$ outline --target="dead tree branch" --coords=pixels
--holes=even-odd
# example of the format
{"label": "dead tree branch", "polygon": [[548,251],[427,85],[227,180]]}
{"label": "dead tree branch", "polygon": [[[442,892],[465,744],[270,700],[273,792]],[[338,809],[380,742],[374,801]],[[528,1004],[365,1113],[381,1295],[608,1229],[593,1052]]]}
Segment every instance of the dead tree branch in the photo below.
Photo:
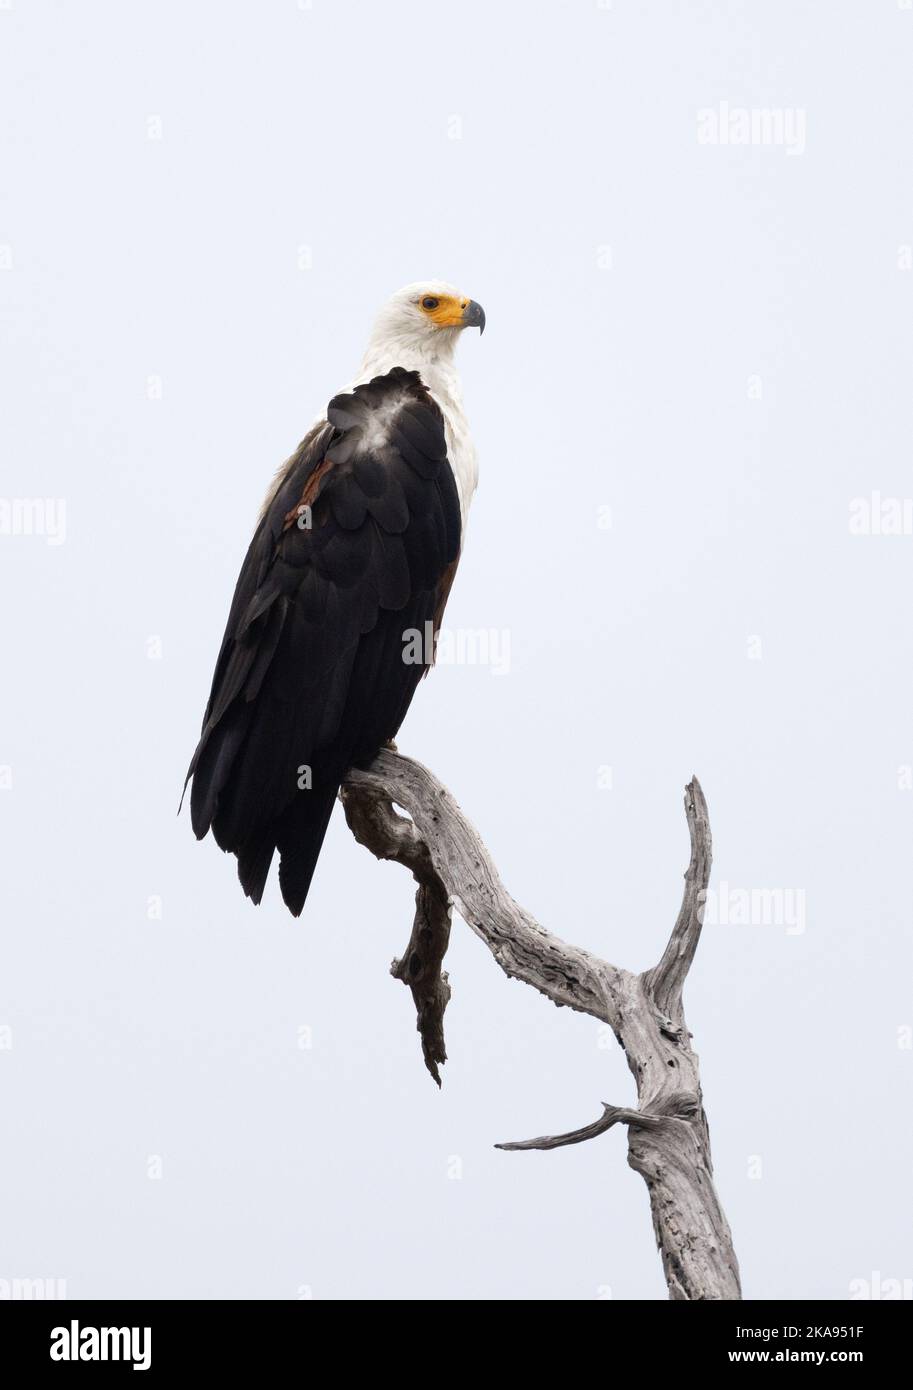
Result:
{"label": "dead tree branch", "polygon": [[692,844],[681,907],[668,943],[657,966],[638,975],[615,966],[552,935],[508,895],[485,846],[446,788],[423,765],[385,748],[368,768],[349,772],[340,794],[352,834],[377,857],[404,864],[417,880],[416,909],[410,942],[391,972],[411,987],[426,1066],[440,1085],[439,1067],[446,1059],[442,1018],[452,991],[442,964],[449,940],[452,907],[480,938],[506,974],[533,986],[555,1003],[589,1014],[612,1027],[636,1081],[638,1108],[606,1106],[599,1120],[572,1133],[498,1145],[501,1149],[552,1149],[594,1138],[621,1122],[628,1127],[629,1164],[644,1177],[649,1192],[654,1228],[671,1299],[739,1299],[738,1267],[729,1229],[713,1184],[708,1127],[703,1109],[697,1058],[691,1047],[682,1002],[684,983],[700,938],[703,903],[710,872],[712,848],[707,805],[696,777],[686,788],[685,811]]}

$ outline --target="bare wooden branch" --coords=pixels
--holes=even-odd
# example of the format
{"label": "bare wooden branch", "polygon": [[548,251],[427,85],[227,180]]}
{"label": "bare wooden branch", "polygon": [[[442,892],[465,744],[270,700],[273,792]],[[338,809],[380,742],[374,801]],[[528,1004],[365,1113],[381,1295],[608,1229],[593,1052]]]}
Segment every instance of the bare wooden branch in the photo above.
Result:
{"label": "bare wooden branch", "polygon": [[411,988],[415,1005],[425,1064],[437,1085],[441,1085],[439,1068],[446,1060],[443,1019],[451,994],[447,973],[441,967],[449,943],[451,911],[446,888],[435,870],[426,844],[410,821],[397,815],[389,801],[369,796],[352,795],[346,788],[341,794],[348,823],[356,839],[379,857],[395,860],[411,870],[418,884],[412,933],[402,958],[392,961],[391,974]]}
{"label": "bare wooden branch", "polygon": [[657,966],[645,973],[645,982],[656,1003],[670,1015],[680,1014],[683,987],[700,939],[705,897],[710,874],[712,857],[712,842],[707,804],[698,779],[694,776],[685,791],[685,808],[691,843],[691,859],[685,875],[685,886],[682,904],[669,941]]}
{"label": "bare wooden branch", "polygon": [[[423,765],[389,749],[383,749],[367,770],[351,769],[342,787],[341,797],[352,832],[377,858],[394,859],[410,868],[419,883],[441,883],[462,918],[487,945],[506,974],[533,986],[553,1001],[613,1023],[616,1016],[614,991],[627,974],[550,934],[509,896],[481,839],[449,793]],[[391,802],[401,807],[412,820],[412,828],[392,811]],[[424,848],[427,860],[416,847],[416,839]]]}
{"label": "bare wooden branch", "polygon": [[[504,1150],[553,1149],[595,1138],[619,1122],[628,1126],[628,1161],[647,1183],[655,1233],[672,1299],[739,1299],[739,1272],[729,1230],[713,1184],[708,1127],[703,1109],[697,1058],[691,1048],[682,1002],[684,983],[700,937],[703,904],[710,873],[712,848],[706,801],[696,777],[686,789],[685,807],[692,847],[681,907],[668,943],[657,966],[636,976],[552,935],[508,895],[485,846],[448,791],[421,764],[385,748],[368,768],[349,772],[340,794],[353,835],[379,858],[391,859],[409,868],[419,885],[410,945],[392,972],[413,990],[426,1066],[440,1085],[439,1065],[445,1060],[443,1016],[451,991],[441,964],[448,944],[452,906],[487,946],[506,975],[533,986],[555,1003],[590,1014],[612,1026],[636,1081],[638,1108],[606,1106],[599,1120],[571,1133],[497,1145]],[[410,819],[396,815],[394,802]]]}
{"label": "bare wooden branch", "polygon": [[507,1151],[534,1150],[548,1150],[587,1141],[600,1135],[619,1122],[635,1123],[642,1119],[637,1111],[611,1106],[603,1101],[603,1115],[593,1123],[576,1130],[557,1136],[543,1136],[525,1141],[515,1141],[496,1144],[496,1148]]}
{"label": "bare wooden branch", "polygon": [[496,1144],[497,1149],[513,1151],[538,1149],[546,1150],[582,1142],[598,1136],[618,1123],[645,1128],[659,1128],[670,1118],[693,1118],[696,1112],[694,1097],[684,1092],[665,1098],[662,1111],[654,1113],[613,1106],[603,1102],[603,1115],[596,1121],[575,1131],[556,1136],[543,1136],[530,1140]]}

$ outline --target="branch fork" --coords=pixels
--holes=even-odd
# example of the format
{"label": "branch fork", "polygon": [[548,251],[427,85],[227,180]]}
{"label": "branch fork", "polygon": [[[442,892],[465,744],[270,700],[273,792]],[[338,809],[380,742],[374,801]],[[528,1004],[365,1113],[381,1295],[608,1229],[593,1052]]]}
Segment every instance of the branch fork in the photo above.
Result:
{"label": "branch fork", "polygon": [[390,747],[383,749],[368,768],[350,770],[339,793],[354,837],[378,858],[392,860],[409,869],[417,883],[415,915],[408,946],[390,972],[412,990],[425,1065],[440,1087],[440,1067],[446,1060],[443,1019],[452,992],[444,966],[453,909],[486,945],[505,974],[534,987],[556,1004],[586,1013],[610,1025],[624,1051],[637,1086],[637,1109],[605,1104],[598,1120],[568,1133],[500,1144],[502,1150],[554,1149],[594,1139],[617,1124],[628,1126],[628,1163],[644,1177],[649,1192],[654,1229],[672,1299],[740,1299],[738,1266],[729,1229],[714,1188],[708,1128],[703,1109],[697,1060],[684,1019],[682,990],[700,938],[704,901],[711,868],[712,845],[707,804],[696,777],[686,787],[685,806],[691,849],[680,910],[659,963],[639,975],[617,967],[552,935],[507,893],[484,843],[448,791],[429,770]]}

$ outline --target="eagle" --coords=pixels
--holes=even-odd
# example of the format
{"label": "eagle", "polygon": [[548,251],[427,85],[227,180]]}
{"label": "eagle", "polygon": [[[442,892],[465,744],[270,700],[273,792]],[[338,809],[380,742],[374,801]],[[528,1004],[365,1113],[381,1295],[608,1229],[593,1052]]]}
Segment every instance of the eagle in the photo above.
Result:
{"label": "eagle", "polygon": [[304,906],[340,785],[350,767],[366,765],[399,730],[420,680],[433,662],[436,637],[460,557],[469,508],[478,478],[475,451],[466,422],[454,353],[462,329],[486,326],[482,306],[442,280],[411,284],[390,297],[376,319],[358,375],[329,404],[273,479],[238,578],[198,741],[188,772],[192,828],[199,840],[211,830],[220,848],[235,855],[243,893],[259,905],[274,856],[278,850],[280,890],[286,906],[298,917]]}

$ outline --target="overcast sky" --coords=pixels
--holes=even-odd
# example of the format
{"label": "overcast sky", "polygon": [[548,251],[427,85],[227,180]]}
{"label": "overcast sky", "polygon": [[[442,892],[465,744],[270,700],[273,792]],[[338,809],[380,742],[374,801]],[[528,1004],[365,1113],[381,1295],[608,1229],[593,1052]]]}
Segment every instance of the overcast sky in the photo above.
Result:
{"label": "overcast sky", "polygon": [[913,1275],[909,1235],[913,770],[910,469],[913,348],[913,11],[898,1],[452,0],[85,3],[0,2],[1,579],[5,635],[0,728],[0,841],[5,855],[0,960],[0,1278],[64,1279],[69,1297],[664,1298],[643,1181],[627,1167],[624,1132],[557,1153],[497,1153],[494,1142],[578,1127],[635,1095],[623,1054],[597,1025],[504,978],[480,941],[455,922],[443,1091],[424,1072],[409,993],[386,973],[412,923],[411,878],[365,853],[336,813],[302,920],[287,915],[272,879],[260,910],[241,896],[233,863],[175,814],[235,579],[267,480],[358,363],[376,307],[401,283],[441,275],[484,304],[489,328],[458,349],[482,474],[447,626],[492,636],[489,661],[444,663],[420,689],[399,740],[448,784],[484,836],[511,892],[556,933],[633,970],[656,962],[677,911],[688,848],[681,792],[697,772],[711,807],[715,902],[686,991],[721,1192],[749,1297],[849,1297]]}

